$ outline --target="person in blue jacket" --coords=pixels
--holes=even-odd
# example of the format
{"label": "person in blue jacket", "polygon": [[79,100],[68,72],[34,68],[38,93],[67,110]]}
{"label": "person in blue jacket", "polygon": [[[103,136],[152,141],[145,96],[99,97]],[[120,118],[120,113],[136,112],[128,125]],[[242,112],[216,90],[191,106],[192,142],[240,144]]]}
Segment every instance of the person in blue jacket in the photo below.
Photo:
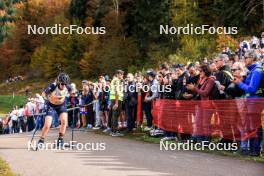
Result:
{"label": "person in blue jacket", "polygon": [[[256,98],[260,98],[262,94],[259,94],[261,88],[263,77],[263,71],[261,67],[257,62],[257,55],[254,50],[248,50],[245,54],[245,64],[249,72],[246,78],[242,81],[242,79],[238,78],[234,78],[234,83],[238,85],[238,87],[244,91],[245,93],[245,97],[247,98],[246,105],[247,113],[245,122],[247,123],[243,126],[247,126],[251,129],[241,132],[245,134],[245,131],[251,133],[255,131],[257,135],[252,136],[247,138],[245,135],[242,135],[241,138],[245,138],[241,140],[240,152],[244,155],[248,155],[249,154],[253,156],[258,156],[260,155],[262,140],[263,131],[261,125],[260,126],[261,122],[261,117],[257,117],[253,114],[258,112],[255,111],[261,111],[260,109],[256,109],[254,102],[255,97]],[[245,129],[249,129],[247,128],[245,127]]]}

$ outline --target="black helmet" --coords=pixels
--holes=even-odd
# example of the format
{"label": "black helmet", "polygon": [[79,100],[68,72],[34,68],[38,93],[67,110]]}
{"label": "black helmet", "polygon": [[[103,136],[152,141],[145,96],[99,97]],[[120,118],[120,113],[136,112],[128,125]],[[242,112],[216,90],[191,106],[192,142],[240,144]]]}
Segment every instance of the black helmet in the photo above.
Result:
{"label": "black helmet", "polygon": [[57,82],[59,83],[68,84],[70,83],[70,79],[68,75],[65,73],[60,73],[57,78]]}

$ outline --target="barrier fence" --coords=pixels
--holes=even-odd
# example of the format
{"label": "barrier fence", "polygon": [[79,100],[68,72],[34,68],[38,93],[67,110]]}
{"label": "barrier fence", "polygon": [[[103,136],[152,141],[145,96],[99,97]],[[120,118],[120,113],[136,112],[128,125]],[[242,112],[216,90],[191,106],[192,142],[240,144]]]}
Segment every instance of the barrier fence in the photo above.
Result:
{"label": "barrier fence", "polygon": [[180,100],[169,100],[161,99],[154,101],[152,111],[153,115],[153,119],[155,126],[167,131],[189,134],[193,136],[212,136],[235,140],[239,139],[247,139],[251,137],[256,137],[258,129],[261,128],[263,121],[264,98],[257,98],[255,99],[245,99],[223,100],[190,101]]}
{"label": "barrier fence", "polygon": [[[153,101],[152,113],[153,117],[153,122],[155,126],[167,131],[189,134],[193,136],[212,136],[235,140],[247,139],[251,137],[257,137],[257,132],[259,128],[264,127],[264,98],[253,98],[249,99],[219,100],[192,100],[194,101],[186,100],[174,100],[160,99]],[[143,119],[142,104],[138,103],[137,108],[137,120],[139,124]],[[94,102],[89,103],[91,104],[67,109],[67,111],[72,111],[93,104]],[[27,117],[32,116],[42,116],[47,113],[39,113],[37,114],[28,114]],[[138,102],[142,102],[141,101],[142,96],[138,96]]]}

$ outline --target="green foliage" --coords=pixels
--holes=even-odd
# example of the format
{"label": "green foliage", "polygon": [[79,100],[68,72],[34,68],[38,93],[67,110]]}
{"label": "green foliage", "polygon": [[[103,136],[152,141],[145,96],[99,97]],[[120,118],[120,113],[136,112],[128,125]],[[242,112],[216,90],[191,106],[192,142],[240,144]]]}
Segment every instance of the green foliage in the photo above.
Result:
{"label": "green foliage", "polygon": [[235,50],[239,44],[240,43],[231,36],[229,35],[219,35],[217,36],[216,45],[216,49],[219,53],[223,48],[224,47],[229,47],[232,51],[236,51]]}
{"label": "green foliage", "polygon": [[0,1],[0,10],[4,10],[6,7],[5,2],[4,1]]}
{"label": "green foliage", "polygon": [[13,96],[3,95],[1,95],[0,98],[0,113],[7,113],[15,106],[20,106],[25,104],[26,100],[27,99],[23,96],[14,96],[14,99]]}
{"label": "green foliage", "polygon": [[[1,0],[0,5],[0,37],[0,42],[4,41],[0,47],[0,68],[4,70],[0,79],[17,74],[24,73],[38,77],[53,78],[61,69],[67,72],[74,78],[93,78],[103,73],[112,74],[118,67],[130,72],[147,68],[153,68],[166,61],[187,63],[189,61],[203,60],[206,56],[209,60],[215,52],[219,52],[223,46],[228,46],[234,50],[237,46],[237,38],[243,35],[259,34],[263,27],[263,2],[258,0],[233,1],[219,0],[205,0],[201,1],[195,0],[114,0],[109,1],[103,0],[62,0],[58,1],[32,0],[17,4],[18,0]],[[226,37],[214,35],[204,35],[200,36],[192,35],[187,36],[181,35],[159,35],[160,25],[183,26],[187,24],[198,26],[205,23],[214,26],[239,26],[239,36]],[[84,26],[106,26],[106,35],[91,35],[27,35],[27,24],[35,24],[39,26],[51,26],[59,24],[66,26],[74,24]]]}
{"label": "green foliage", "polygon": [[69,9],[70,13],[71,17],[72,17],[79,20],[82,24],[83,24],[87,16],[86,12],[87,10],[87,4],[89,0],[72,0],[70,6],[70,11]]}
{"label": "green foliage", "polygon": [[72,0],[70,4],[69,11],[71,17],[71,21],[75,21],[75,20],[79,21],[82,26],[85,26],[88,18],[91,18],[95,20],[95,16],[99,14],[96,13],[100,13],[100,11],[99,6],[100,8],[99,4],[101,0]]}
{"label": "green foliage", "polygon": [[0,44],[9,34],[10,26],[8,26],[8,23],[13,22],[15,21],[16,15],[16,8],[14,6],[18,3],[22,1],[23,0],[1,0],[0,3]]}
{"label": "green foliage", "polygon": [[181,49],[178,50],[177,55],[182,58],[184,58],[188,61],[193,61],[200,60],[200,61],[204,59],[205,57],[209,57],[213,55],[215,50],[214,45],[215,47],[215,41],[210,39],[209,37],[207,38],[203,36],[204,37],[195,37],[185,36],[181,38],[181,42],[182,46]]}
{"label": "green foliage", "polygon": [[264,15],[263,8],[264,2],[261,0],[243,0],[245,1],[237,0],[228,1],[226,0],[208,0],[204,3],[199,3],[199,14],[203,17],[203,21],[207,24],[211,24],[219,26],[235,26],[239,27],[239,31],[240,35],[256,34],[260,34],[263,29],[264,31],[264,18],[263,13]]}
{"label": "green foliage", "polygon": [[16,176],[16,174],[12,172],[7,162],[3,160],[0,158],[0,175],[3,176]]}
{"label": "green foliage", "polygon": [[[82,76],[85,77],[95,76],[96,75],[95,71],[96,71],[94,68],[98,67],[96,63],[95,64],[93,56],[91,52],[85,52],[82,59],[80,60],[79,65],[80,63],[80,68]],[[98,71],[97,74],[99,74]]]}
{"label": "green foliage", "polygon": [[171,0],[170,8],[172,23],[174,25],[180,25],[193,24],[198,25],[202,24],[202,21],[200,17],[199,16],[199,12],[198,1],[194,0],[188,1],[190,0]]}
{"label": "green foliage", "polygon": [[130,11],[130,17],[132,22],[130,27],[132,35],[135,39],[137,43],[139,49],[141,61],[143,64],[148,63],[147,59],[149,59],[152,51],[151,46],[158,42],[160,46],[161,46],[169,42],[168,38],[159,34],[159,26],[163,24],[169,24],[169,0],[155,0],[151,1],[147,0],[139,0],[134,2],[131,10]]}

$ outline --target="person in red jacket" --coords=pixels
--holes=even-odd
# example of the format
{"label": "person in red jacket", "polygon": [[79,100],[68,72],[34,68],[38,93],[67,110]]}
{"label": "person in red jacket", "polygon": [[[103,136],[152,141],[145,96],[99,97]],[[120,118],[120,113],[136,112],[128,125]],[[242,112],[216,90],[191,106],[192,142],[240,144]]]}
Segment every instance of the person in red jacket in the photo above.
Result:
{"label": "person in red jacket", "polygon": [[211,71],[208,65],[202,65],[199,70],[200,72],[200,78],[197,85],[191,84],[189,84],[187,85],[187,89],[191,90],[197,93],[201,97],[198,99],[205,100],[209,100],[211,98],[210,96],[212,92],[213,88],[215,84],[215,78],[213,77],[211,77]]}
{"label": "person in red jacket", "polygon": [[205,101],[208,100],[213,99],[211,95],[214,88],[215,82],[215,78],[211,77],[211,73],[210,69],[208,65],[202,65],[199,70],[200,72],[200,79],[197,85],[192,84],[188,84],[186,89],[188,89],[195,92],[201,97],[197,98],[201,100],[200,104],[198,104],[197,111],[195,118],[195,127],[193,131],[193,138],[194,140],[203,141],[209,141],[210,129],[210,121],[212,114],[212,112],[208,111],[212,105],[210,101]]}

